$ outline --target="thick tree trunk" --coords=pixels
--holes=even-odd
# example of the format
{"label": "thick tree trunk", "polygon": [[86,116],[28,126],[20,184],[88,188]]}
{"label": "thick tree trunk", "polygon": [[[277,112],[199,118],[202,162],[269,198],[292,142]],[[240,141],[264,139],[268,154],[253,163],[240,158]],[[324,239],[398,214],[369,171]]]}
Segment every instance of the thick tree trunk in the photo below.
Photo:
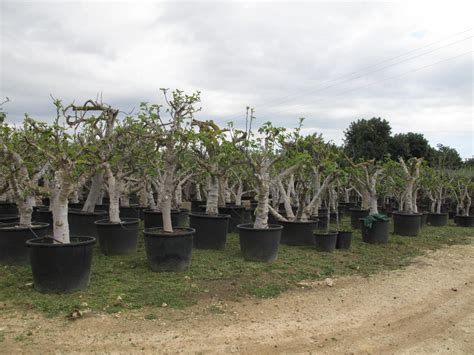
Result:
{"label": "thick tree trunk", "polygon": [[139,197],[139,206],[142,207],[149,207],[148,201],[147,182],[145,178],[140,181],[140,189],[138,193]]}
{"label": "thick tree trunk", "polygon": [[219,180],[217,176],[213,175],[212,174],[209,180],[207,197],[206,206],[206,213],[210,215],[217,215],[218,213],[218,207],[219,185]]}
{"label": "thick tree trunk", "polygon": [[369,209],[370,194],[369,193],[366,189],[362,189],[361,198],[361,209]]}
{"label": "thick tree trunk", "polygon": [[255,212],[256,216],[253,228],[257,229],[264,229],[268,228],[268,222],[269,200],[269,177],[267,172],[262,172],[262,178],[258,182],[258,189],[257,198],[258,202],[257,207]]}
{"label": "thick tree trunk", "polygon": [[201,190],[200,184],[196,183],[195,188],[196,190],[195,199],[199,201],[203,200],[202,199]]}
{"label": "thick tree trunk", "polygon": [[92,213],[95,209],[95,205],[97,204],[102,189],[104,176],[104,172],[101,170],[96,172],[92,178],[91,185],[88,196],[81,211]]}
{"label": "thick tree trunk", "polygon": [[61,243],[70,243],[70,236],[68,220],[68,197],[72,189],[72,183],[70,180],[69,172],[59,170],[54,173],[54,185],[52,191],[52,198],[51,202],[53,219],[53,236],[55,240]]}
{"label": "thick tree trunk", "polygon": [[119,198],[119,183],[117,183],[116,179],[110,167],[106,163],[105,172],[105,177],[107,184],[110,202],[109,207],[109,221],[112,223],[121,223],[120,217]]}
{"label": "thick tree trunk", "polygon": [[370,193],[369,197],[370,205],[370,214],[377,214],[378,212],[377,199],[377,195],[374,193]]}
{"label": "thick tree trunk", "polygon": [[20,216],[20,225],[25,226],[31,226],[32,224],[32,217],[33,207],[35,204],[35,198],[36,197],[32,196],[25,197],[27,198],[17,200],[17,204]]}

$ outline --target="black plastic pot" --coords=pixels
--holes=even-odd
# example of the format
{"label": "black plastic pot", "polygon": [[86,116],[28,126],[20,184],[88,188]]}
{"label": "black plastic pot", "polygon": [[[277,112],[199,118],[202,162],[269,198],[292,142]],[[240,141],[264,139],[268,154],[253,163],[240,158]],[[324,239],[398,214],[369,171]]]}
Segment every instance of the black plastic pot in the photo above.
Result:
{"label": "black plastic pot", "polygon": [[131,205],[126,207],[120,206],[120,219],[132,218],[136,218],[140,219],[140,213],[139,206],[137,205]]}
{"label": "black plastic pot", "polygon": [[388,244],[389,238],[389,221],[374,221],[371,228],[366,227],[364,224],[364,218],[360,218],[360,225],[362,236],[362,240],[367,243],[374,244]]}
{"label": "black plastic pot", "polygon": [[191,212],[199,212],[201,211],[200,206],[206,204],[206,201],[202,200],[191,200]]}
{"label": "black plastic pot", "polygon": [[0,215],[17,215],[18,213],[18,209],[16,204],[15,203],[5,202],[0,202]]}
{"label": "black plastic pot", "polygon": [[331,232],[327,233],[314,233],[314,243],[318,251],[327,252],[333,252],[336,248],[337,239],[338,233],[336,232]]}
{"label": "black plastic pot", "polygon": [[428,213],[424,212],[423,212],[421,216],[420,223],[420,227],[422,228],[426,225],[428,216]]}
{"label": "black plastic pot", "polygon": [[318,231],[327,231],[329,223],[328,224],[328,219],[327,215],[320,215],[318,216],[314,216],[310,217],[314,220],[317,220],[317,224],[316,229]]}
{"label": "black plastic pot", "polygon": [[271,262],[276,260],[278,256],[278,250],[283,226],[270,224],[267,229],[257,229],[253,228],[253,224],[241,224],[237,226],[239,232],[240,250],[245,260],[252,261],[267,262]]}
{"label": "black plastic pot", "polygon": [[192,228],[175,228],[173,234],[163,232],[163,228],[149,228],[144,230],[145,243],[145,247],[148,261],[150,266],[153,271],[162,272],[169,272],[185,270],[190,266],[191,262],[193,243],[193,236],[196,231]]}
{"label": "black plastic pot", "polygon": [[47,237],[35,239],[31,239],[26,242],[30,252],[30,261],[32,269],[35,290],[36,289],[41,292],[48,293],[67,293],[85,289],[88,285],[90,276],[93,251],[93,246],[97,240],[93,237],[81,236],[81,237],[71,237],[71,243],[67,244],[53,243],[52,239]]}
{"label": "black plastic pot", "polygon": [[95,212],[100,211],[104,211],[108,213],[106,214],[108,214],[110,207],[110,205],[108,204],[102,203],[104,204],[97,204],[94,206],[94,210]]}
{"label": "black plastic pot", "polygon": [[229,226],[228,232],[237,232],[238,230],[237,226],[244,223],[244,220],[245,210],[244,206],[230,205],[226,205],[226,207],[219,207],[219,212],[223,214],[227,214],[230,215]]}
{"label": "black plastic pot", "polygon": [[82,209],[84,204],[85,203],[80,202],[78,203],[70,203],[68,204],[68,208],[73,209]]}
{"label": "black plastic pot", "polygon": [[339,231],[337,235],[336,248],[337,249],[350,249],[351,245],[353,232],[349,231]]}
{"label": "black plastic pot", "polygon": [[[144,210],[144,228],[162,228],[163,226],[163,220],[162,213],[163,212],[154,210],[153,210],[148,209]],[[178,226],[179,216],[180,212],[177,210],[172,210],[171,213],[171,222],[173,227]]]}
{"label": "black plastic pot", "polygon": [[20,218],[19,215],[14,215],[0,214],[0,224],[8,223],[12,223],[19,222]]}
{"label": "black plastic pot", "polygon": [[121,223],[112,223],[107,219],[99,220],[94,222],[97,229],[97,233],[100,247],[102,253],[109,256],[114,255],[124,255],[134,253],[137,249],[139,226],[140,219],[136,218],[124,218]]}
{"label": "black plastic pot", "polygon": [[189,223],[190,227],[196,230],[194,237],[194,247],[200,249],[224,249],[225,247],[227,237],[229,220],[230,220],[230,215],[220,214],[216,216],[212,216],[204,213],[189,213]]}
{"label": "black plastic pot", "polygon": [[28,255],[28,249],[25,242],[33,238],[43,237],[47,234],[48,224],[44,223],[35,222],[31,227],[21,227],[16,223],[6,223],[0,225],[0,264],[19,265],[28,264],[29,260]]}
{"label": "black plastic pot", "polygon": [[49,211],[48,207],[44,207],[37,209],[35,212],[35,220],[39,222],[47,223],[49,224],[48,229],[48,234],[52,234],[53,230],[53,220],[52,213],[53,212]]}
{"label": "black plastic pot", "polygon": [[464,216],[459,215],[455,216],[455,221],[458,226],[463,227],[474,227],[474,216]]}
{"label": "black plastic pot", "polygon": [[189,224],[189,209],[181,208],[179,210],[178,222],[178,226],[181,227],[187,227]]}
{"label": "black plastic pot", "polygon": [[[274,214],[269,213],[268,216],[268,224],[280,224],[280,222],[277,218],[272,215]],[[286,218],[286,212],[283,210],[279,210],[278,213],[284,217]]]}
{"label": "black plastic pot", "polygon": [[312,245],[314,244],[314,238],[313,233],[317,226],[318,221],[313,220],[303,222],[299,221],[288,222],[282,221],[278,222],[278,224],[282,225],[283,229],[281,232],[281,244],[297,246]]}
{"label": "black plastic pot", "polygon": [[338,219],[339,221],[341,220],[341,216],[339,215],[335,212],[331,212],[330,215],[330,223],[336,223]]}
{"label": "black plastic pot", "polygon": [[432,226],[446,226],[448,223],[448,213],[429,213],[428,216],[427,223]]}
{"label": "black plastic pot", "polygon": [[70,232],[71,236],[91,236],[97,238],[97,230],[94,224],[94,222],[98,220],[103,219],[107,216],[107,212],[96,210],[94,213],[84,212],[82,210],[68,209],[68,220]]}
{"label": "black plastic pot", "polygon": [[450,219],[454,219],[454,218],[457,214],[457,212],[455,211],[449,211],[448,214],[448,218]]}
{"label": "black plastic pot", "polygon": [[405,236],[416,236],[420,233],[421,223],[422,214],[420,213],[412,214],[400,212],[392,212],[393,219],[394,233],[398,235]]}
{"label": "black plastic pot", "polygon": [[369,210],[367,209],[350,208],[351,218],[351,227],[354,229],[359,229],[360,227],[359,219],[367,217],[369,214]]}

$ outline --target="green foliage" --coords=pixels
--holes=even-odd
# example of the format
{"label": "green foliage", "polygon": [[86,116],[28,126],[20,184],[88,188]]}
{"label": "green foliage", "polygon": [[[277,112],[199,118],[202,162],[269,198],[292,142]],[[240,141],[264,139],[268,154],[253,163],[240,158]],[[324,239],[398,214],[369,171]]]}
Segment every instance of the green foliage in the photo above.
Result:
{"label": "green foliage", "polygon": [[389,153],[393,159],[398,159],[396,158],[401,157],[407,160],[412,157],[421,158],[421,157],[428,158],[432,151],[432,149],[427,140],[422,134],[418,133],[408,132],[409,133],[395,134],[390,140],[389,149]]}
{"label": "green foliage", "polygon": [[348,129],[343,133],[345,134],[344,147],[347,155],[349,155],[354,161],[374,159],[379,160],[383,160],[384,156],[388,152],[391,130],[390,124],[387,120],[379,118],[372,118],[368,120],[362,119],[351,123]]}

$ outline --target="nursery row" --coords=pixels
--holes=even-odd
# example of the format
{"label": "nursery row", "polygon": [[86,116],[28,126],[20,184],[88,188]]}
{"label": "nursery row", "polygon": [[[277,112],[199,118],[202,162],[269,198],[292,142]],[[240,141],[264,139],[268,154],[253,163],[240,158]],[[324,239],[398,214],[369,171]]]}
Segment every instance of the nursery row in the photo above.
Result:
{"label": "nursery row", "polygon": [[[36,289],[55,292],[86,287],[92,255],[88,252],[97,237],[104,254],[134,251],[136,247],[139,219],[143,219],[146,251],[151,268],[156,271],[184,269],[189,263],[193,240],[196,247],[223,248],[228,230],[239,232],[241,252],[246,260],[275,261],[280,242],[298,244],[334,245],[335,234],[329,232],[331,220],[336,231],[346,232],[339,225],[340,215],[351,212],[352,228],[362,228],[364,241],[385,244],[388,240],[388,215],[392,215],[396,234],[417,236],[426,215],[432,225],[445,225],[449,213],[454,213],[458,226],[474,226],[474,216],[470,215],[473,190],[473,171],[466,169],[449,170],[441,158],[436,166],[427,164],[422,157],[388,157],[382,160],[354,161],[349,152],[326,141],[319,134],[305,135],[301,133],[303,119],[291,130],[265,123],[255,130],[254,109],[247,108],[244,122],[222,128],[212,121],[202,121],[195,118],[200,98],[198,93],[188,95],[180,91],[163,90],[165,105],[142,103],[138,113],[124,116],[121,111],[101,102],[90,100],[81,105],[66,105],[55,99],[56,116],[52,123],[43,122],[26,115],[22,125],[9,124],[5,114],[0,115],[0,184],[1,218],[0,234],[11,236],[4,244],[28,245]],[[191,201],[189,227],[182,219],[187,219],[183,201]],[[1,247],[3,257],[12,258],[14,247]],[[12,235],[34,236],[36,240],[20,240]],[[75,257],[81,258],[68,272],[66,267]],[[67,283],[74,277],[78,280],[72,286]]]}

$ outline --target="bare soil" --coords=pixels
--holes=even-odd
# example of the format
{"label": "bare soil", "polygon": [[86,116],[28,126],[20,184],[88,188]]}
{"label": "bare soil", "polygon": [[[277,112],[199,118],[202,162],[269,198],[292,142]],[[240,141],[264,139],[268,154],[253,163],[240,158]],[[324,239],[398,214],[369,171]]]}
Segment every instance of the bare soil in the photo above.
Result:
{"label": "bare soil", "polygon": [[61,317],[47,318],[36,312],[15,309],[5,306],[0,312],[0,352],[7,354],[21,353],[62,353],[75,352],[124,353],[144,352],[149,353],[239,353],[256,354],[291,353],[368,354],[372,353],[425,354],[474,354],[474,244],[445,248],[416,259],[413,264],[402,270],[381,273],[369,278],[350,277],[324,282],[309,281],[302,283],[301,290],[289,292],[275,299],[262,300],[251,298],[232,303],[225,303],[217,299],[202,301],[198,305],[182,310],[169,309],[166,305],[159,309],[149,309],[123,314],[87,314],[74,322]]}

